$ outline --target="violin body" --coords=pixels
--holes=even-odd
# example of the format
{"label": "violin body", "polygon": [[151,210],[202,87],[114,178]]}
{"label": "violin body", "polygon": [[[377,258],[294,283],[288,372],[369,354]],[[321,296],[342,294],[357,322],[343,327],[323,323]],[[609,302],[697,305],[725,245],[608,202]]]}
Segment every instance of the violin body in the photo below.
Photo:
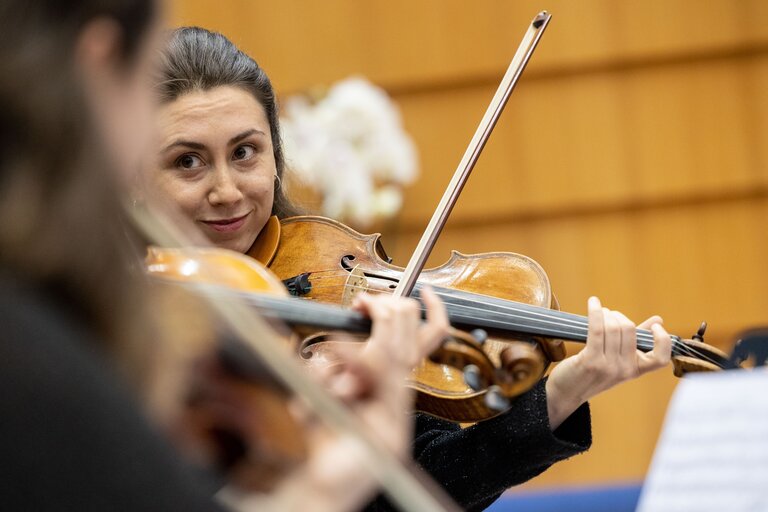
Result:
{"label": "violin body", "polygon": [[[276,238],[273,223],[248,254],[269,254],[268,268],[287,284],[295,295],[315,301],[347,305],[356,292],[391,293],[404,269],[389,263],[378,234],[364,235],[339,222],[324,217],[303,216],[284,219],[280,224],[280,234]],[[558,308],[545,272],[538,263],[527,257],[513,253],[501,252],[467,255],[454,251],[446,264],[422,271],[418,283],[431,285],[437,289],[454,289],[549,308]],[[463,372],[454,367],[425,360],[415,372],[413,386],[418,391],[416,408],[440,417],[463,422],[477,421],[496,415],[499,411],[488,407],[486,394],[467,385]],[[483,348],[494,363],[504,367],[509,378],[504,387],[505,397],[514,397],[526,391],[542,378],[550,362],[564,358],[562,342],[546,338],[490,332]],[[330,343],[327,336],[320,335],[305,342],[304,353],[310,357],[325,351],[324,344]],[[280,240],[276,247],[267,247],[275,240]],[[307,275],[304,286],[298,276]]]}

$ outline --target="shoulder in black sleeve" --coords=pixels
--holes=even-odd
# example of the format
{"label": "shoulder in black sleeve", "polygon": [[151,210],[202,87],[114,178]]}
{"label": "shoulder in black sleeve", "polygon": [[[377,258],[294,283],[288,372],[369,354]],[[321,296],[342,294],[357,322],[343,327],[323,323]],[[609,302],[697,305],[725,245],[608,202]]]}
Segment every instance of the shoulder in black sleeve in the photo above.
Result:
{"label": "shoulder in black sleeve", "polygon": [[0,492],[3,510],[52,511],[68,510],[87,511],[202,511],[219,510],[212,498],[212,487],[183,463],[170,445],[153,429],[105,359],[87,341],[89,335],[55,304],[39,294],[10,281],[0,279],[0,419]]}
{"label": "shoulder in black sleeve", "polygon": [[[507,488],[527,481],[543,472],[555,463],[587,450],[591,444],[591,422],[588,404],[581,405],[554,433],[550,428],[546,402],[545,379],[519,397],[508,411],[497,417],[464,429],[452,423],[422,414],[416,415],[416,437],[414,445],[414,458],[453,498],[465,510],[483,510],[496,500]],[[385,498],[380,497],[365,510],[372,511],[395,510]]]}

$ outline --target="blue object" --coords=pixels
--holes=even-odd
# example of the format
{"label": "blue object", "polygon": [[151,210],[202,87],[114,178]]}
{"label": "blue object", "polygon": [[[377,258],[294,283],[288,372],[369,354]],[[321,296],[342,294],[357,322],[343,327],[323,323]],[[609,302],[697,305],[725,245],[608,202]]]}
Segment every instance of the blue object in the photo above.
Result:
{"label": "blue object", "polygon": [[641,489],[641,483],[626,484],[603,486],[590,486],[561,489],[518,491],[510,491],[506,493],[486,511],[490,512],[633,512],[637,506]]}

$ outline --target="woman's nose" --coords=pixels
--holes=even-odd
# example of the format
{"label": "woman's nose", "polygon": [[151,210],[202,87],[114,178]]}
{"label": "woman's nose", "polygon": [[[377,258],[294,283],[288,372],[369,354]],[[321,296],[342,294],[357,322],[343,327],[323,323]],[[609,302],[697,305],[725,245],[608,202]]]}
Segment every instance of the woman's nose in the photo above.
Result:
{"label": "woman's nose", "polygon": [[241,200],[243,196],[232,170],[227,167],[223,167],[216,170],[214,183],[209,193],[209,202],[214,205],[219,205],[234,204]]}

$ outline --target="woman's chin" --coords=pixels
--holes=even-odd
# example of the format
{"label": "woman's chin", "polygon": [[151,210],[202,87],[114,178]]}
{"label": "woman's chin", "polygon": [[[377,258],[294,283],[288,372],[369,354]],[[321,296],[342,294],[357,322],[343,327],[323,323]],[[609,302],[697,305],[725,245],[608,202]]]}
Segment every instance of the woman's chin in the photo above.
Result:
{"label": "woman's chin", "polygon": [[235,251],[241,253],[246,253],[251,246],[253,242],[241,237],[236,239],[220,240],[212,240],[212,241],[216,247],[229,250]]}

